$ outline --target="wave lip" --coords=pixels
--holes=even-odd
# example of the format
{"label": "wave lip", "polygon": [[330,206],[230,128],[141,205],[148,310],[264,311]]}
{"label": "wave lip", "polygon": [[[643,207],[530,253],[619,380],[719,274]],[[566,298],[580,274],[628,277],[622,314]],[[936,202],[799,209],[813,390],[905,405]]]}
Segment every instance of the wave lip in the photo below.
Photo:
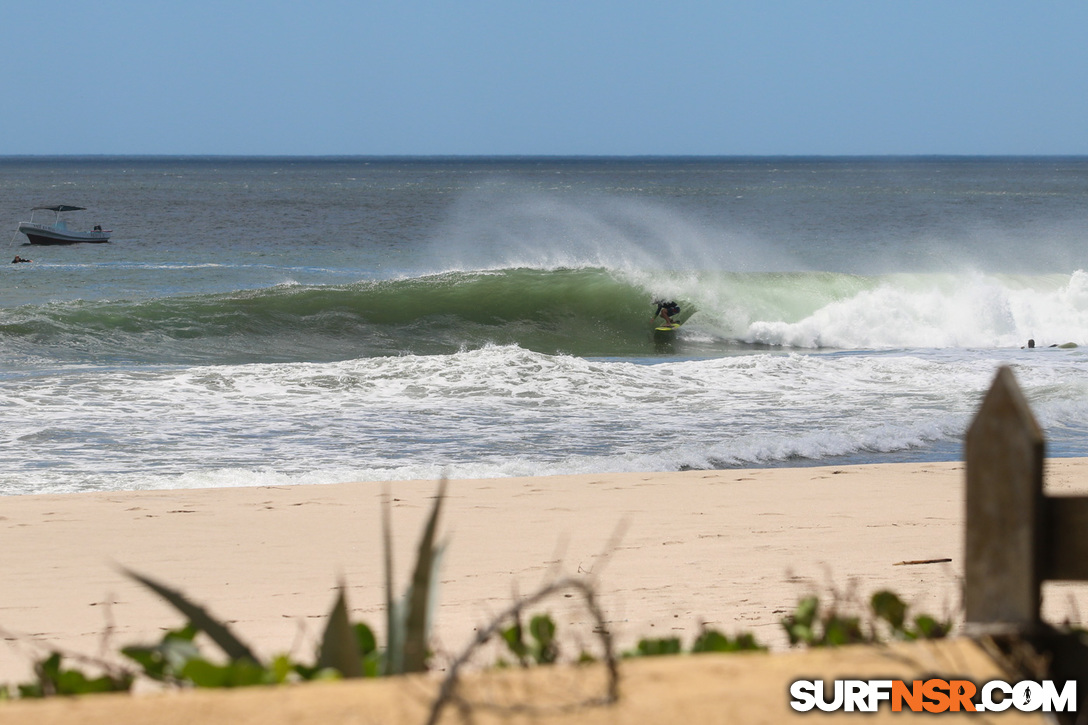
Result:
{"label": "wave lip", "polygon": [[1028,339],[1035,339],[1041,344],[1083,343],[1088,337],[1088,275],[1079,270],[1069,275],[1024,276],[968,274],[954,275],[895,275],[874,279],[871,286],[831,302],[797,319],[783,317],[751,321],[743,337],[748,342],[802,348],[873,349],[1011,348],[1025,345]]}

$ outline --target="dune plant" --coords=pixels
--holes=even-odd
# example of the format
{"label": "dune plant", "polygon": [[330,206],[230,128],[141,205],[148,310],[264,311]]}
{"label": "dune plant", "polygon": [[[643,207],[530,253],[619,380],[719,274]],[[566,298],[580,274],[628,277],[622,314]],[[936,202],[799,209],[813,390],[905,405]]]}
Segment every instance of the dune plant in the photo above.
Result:
{"label": "dune plant", "polygon": [[751,633],[743,632],[731,638],[718,631],[704,628],[700,634],[693,643],[690,652],[694,653],[709,652],[717,652],[721,653],[751,651],[766,651],[766,647],[758,643]]}
{"label": "dune plant", "polygon": [[821,612],[820,602],[818,596],[812,595],[801,599],[794,612],[780,621],[792,645],[803,645],[809,647],[816,647],[878,642],[884,639],[876,623],[881,622],[891,637],[899,640],[938,639],[947,636],[952,626],[951,621],[939,621],[926,614],[917,615],[911,622],[907,618],[908,607],[893,591],[881,590],[874,594],[868,603],[872,618],[866,627],[860,616],[841,613],[835,605]]}
{"label": "dune plant", "polygon": [[[687,651],[691,653],[716,652],[721,653],[751,651],[765,651],[767,648],[759,643],[751,633],[743,632],[732,638],[716,630],[704,627]],[[624,657],[652,656],[681,654],[685,652],[680,639],[676,637],[652,638],[641,639],[634,650],[625,653]]]}
{"label": "dune plant", "polygon": [[533,664],[543,665],[556,663],[559,655],[558,643],[556,639],[556,624],[549,614],[537,614],[530,619],[528,630],[530,637],[525,639],[525,629],[519,615],[515,615],[515,622],[501,633],[502,638],[508,648],[518,659],[522,665]]}
{"label": "dune plant", "polygon": [[[350,622],[345,587],[341,584],[318,647],[314,664],[297,663],[282,655],[268,662],[263,660],[224,624],[178,591],[138,573],[126,570],[128,575],[162,597],[187,618],[187,625],[182,629],[170,631],[155,645],[126,647],[121,652],[141,666],[144,675],[156,680],[202,687],[227,687],[280,683],[291,680],[331,679],[379,676],[424,671],[429,653],[427,647],[436,596],[437,574],[443,546],[434,543],[446,485],[443,479],[420,541],[411,583],[399,601],[393,599],[392,546],[388,502],[383,503],[383,531],[386,579],[387,647],[379,651],[375,635],[367,624]],[[226,656],[225,662],[214,662],[204,656],[195,642],[197,633],[204,633]]]}
{"label": "dune plant", "polygon": [[[127,691],[131,689],[133,678],[131,673],[111,669],[96,677],[89,677],[81,670],[63,667],[62,655],[55,651],[45,658],[35,663],[35,680],[17,686],[18,696],[25,698],[38,698],[59,695],[72,695]],[[0,699],[8,699],[11,695],[9,688],[0,688]]]}

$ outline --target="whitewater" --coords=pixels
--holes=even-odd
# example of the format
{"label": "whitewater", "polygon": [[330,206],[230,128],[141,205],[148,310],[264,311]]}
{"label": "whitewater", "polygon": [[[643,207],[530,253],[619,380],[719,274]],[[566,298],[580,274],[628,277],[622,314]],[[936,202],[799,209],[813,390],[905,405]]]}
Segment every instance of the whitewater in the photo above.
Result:
{"label": "whitewater", "polygon": [[[1011,365],[1047,437],[1049,455],[1086,455],[1088,278],[1080,262],[1088,227],[1088,161],[1078,159],[768,160],[736,159],[1,159],[2,206],[13,230],[29,206],[80,202],[115,227],[111,244],[39,249],[14,239],[8,250],[35,262],[4,267],[0,305],[0,494],[474,477],[958,459],[966,427],[999,365]],[[673,340],[655,339],[650,322],[657,296],[678,300],[684,325]]]}

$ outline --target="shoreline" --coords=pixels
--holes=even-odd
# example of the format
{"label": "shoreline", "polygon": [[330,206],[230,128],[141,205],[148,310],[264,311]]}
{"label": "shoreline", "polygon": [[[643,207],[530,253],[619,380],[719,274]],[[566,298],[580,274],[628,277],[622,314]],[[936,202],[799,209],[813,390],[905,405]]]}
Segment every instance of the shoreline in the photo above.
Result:
{"label": "shoreline", "polygon": [[[729,635],[747,631],[773,650],[787,649],[779,622],[804,595],[815,593],[826,601],[833,591],[861,602],[885,587],[899,594],[912,610],[961,621],[964,463],[952,462],[631,474],[596,474],[505,479],[450,480],[439,535],[449,542],[442,564],[435,627],[437,662],[460,651],[482,625],[514,599],[558,575],[591,574],[619,650],[628,649],[640,638],[679,636],[687,647],[704,623]],[[433,501],[437,481],[392,482],[15,496],[4,498],[0,626],[8,646],[0,649],[0,681],[25,681],[38,644],[88,656],[114,658],[123,645],[157,642],[164,630],[184,623],[174,609],[121,573],[122,566],[177,588],[222,620],[263,656],[287,652],[308,662],[340,581],[346,586],[351,621],[366,621],[385,642],[380,500],[389,491],[397,591],[403,591],[424,520]],[[1047,585],[1043,616],[1052,621],[1083,621],[1088,601],[1083,585]],[[1063,458],[1046,460],[1046,490],[1058,493],[1088,490],[1088,459]],[[547,601],[534,611],[551,613],[562,636],[587,642],[592,618],[569,600]],[[902,563],[951,558],[935,565]]]}

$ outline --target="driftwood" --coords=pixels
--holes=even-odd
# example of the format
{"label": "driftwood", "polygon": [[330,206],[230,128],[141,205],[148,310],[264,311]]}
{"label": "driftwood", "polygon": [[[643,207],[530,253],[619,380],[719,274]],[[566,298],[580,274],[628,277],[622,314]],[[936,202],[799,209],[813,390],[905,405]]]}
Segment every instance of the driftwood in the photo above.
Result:
{"label": "driftwood", "polygon": [[953,560],[950,558],[935,558],[937,559],[914,560],[897,562],[894,566],[920,565],[942,563],[948,563]]}

